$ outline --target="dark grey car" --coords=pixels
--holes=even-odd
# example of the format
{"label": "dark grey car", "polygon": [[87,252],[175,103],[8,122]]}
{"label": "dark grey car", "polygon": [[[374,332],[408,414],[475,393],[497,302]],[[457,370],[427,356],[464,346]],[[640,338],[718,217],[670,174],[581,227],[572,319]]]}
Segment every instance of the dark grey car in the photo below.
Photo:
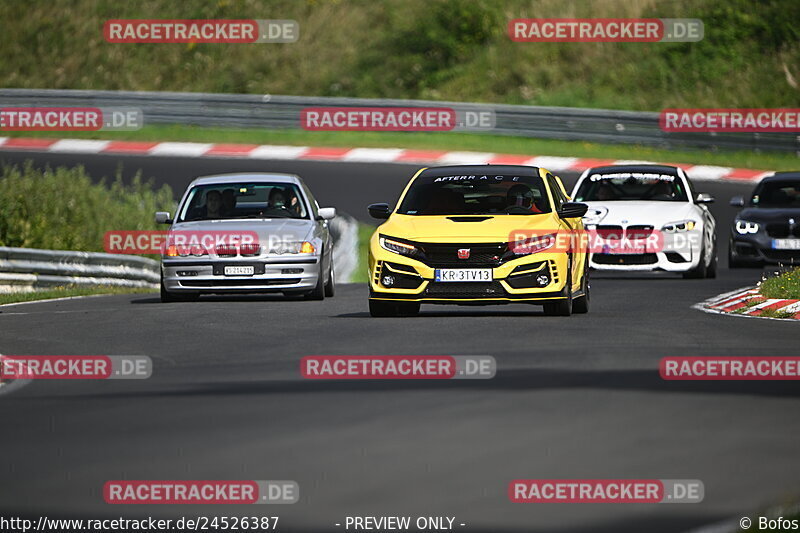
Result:
{"label": "dark grey car", "polygon": [[729,266],[733,268],[766,264],[800,264],[800,172],[781,172],[765,178],[757,185],[750,199],[746,201],[740,196],[732,198],[731,205],[744,208],[737,215],[731,228]]}

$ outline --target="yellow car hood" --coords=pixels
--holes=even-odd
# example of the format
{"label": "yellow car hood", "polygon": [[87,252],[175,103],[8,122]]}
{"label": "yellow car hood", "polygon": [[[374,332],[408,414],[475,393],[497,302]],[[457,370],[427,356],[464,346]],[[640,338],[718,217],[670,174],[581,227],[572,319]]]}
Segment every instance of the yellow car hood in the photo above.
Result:
{"label": "yellow car hood", "polygon": [[[422,242],[468,242],[472,243],[489,242],[504,242],[509,240],[509,236],[512,232],[529,230],[546,231],[557,231],[560,226],[557,215],[549,213],[534,215],[529,215],[463,216],[445,216],[405,215],[393,214],[388,221],[378,228],[379,233],[383,235]],[[468,221],[470,218],[477,221]]]}

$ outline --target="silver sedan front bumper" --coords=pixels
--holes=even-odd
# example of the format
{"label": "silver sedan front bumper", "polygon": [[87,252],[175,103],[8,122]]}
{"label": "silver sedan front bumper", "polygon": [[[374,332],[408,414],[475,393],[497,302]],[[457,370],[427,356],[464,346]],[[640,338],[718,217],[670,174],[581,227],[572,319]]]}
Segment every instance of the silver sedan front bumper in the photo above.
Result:
{"label": "silver sedan front bumper", "polygon": [[[261,258],[248,259],[242,258],[231,259],[187,258],[164,259],[161,266],[163,283],[166,290],[170,292],[271,292],[311,290],[317,285],[321,267],[319,255],[287,258],[282,257],[265,259]],[[225,266],[254,266],[254,275],[225,275]]]}

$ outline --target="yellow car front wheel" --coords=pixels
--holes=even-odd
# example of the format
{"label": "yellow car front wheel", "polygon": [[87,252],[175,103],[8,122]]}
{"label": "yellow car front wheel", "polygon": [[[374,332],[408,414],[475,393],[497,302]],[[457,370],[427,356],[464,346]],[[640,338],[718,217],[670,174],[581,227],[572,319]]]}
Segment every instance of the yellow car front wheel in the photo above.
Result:
{"label": "yellow car front wheel", "polygon": [[572,314],[573,306],[572,281],[571,277],[572,267],[572,262],[570,258],[567,263],[567,272],[566,281],[562,293],[563,299],[560,299],[553,302],[548,302],[543,305],[543,309],[546,316],[569,316]]}
{"label": "yellow car front wheel", "polygon": [[584,273],[582,283],[582,295],[574,299],[572,311],[577,314],[584,314],[589,312],[590,296],[590,286],[588,276],[588,268]]}

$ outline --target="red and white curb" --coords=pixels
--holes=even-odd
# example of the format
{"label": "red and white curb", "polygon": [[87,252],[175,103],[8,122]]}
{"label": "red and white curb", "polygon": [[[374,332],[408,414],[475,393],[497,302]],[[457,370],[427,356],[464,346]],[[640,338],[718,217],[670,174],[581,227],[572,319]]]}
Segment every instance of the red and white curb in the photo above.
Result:
{"label": "red and white curb", "polygon": [[[652,161],[623,160],[505,154],[482,152],[422,150],[393,148],[347,148],[244,144],[223,144],[184,142],[156,142],[0,137],[0,150],[17,150],[37,152],[83,154],[106,154],[152,156],[233,158],[264,160],[303,160],[447,165],[464,164],[528,165],[545,168],[554,172],[579,172],[595,166],[618,164],[652,164]],[[721,180],[737,182],[756,182],[773,172],[768,171],[717,166],[665,163],[683,168],[695,180]]]}
{"label": "red and white curb", "polygon": [[[800,300],[790,299],[769,299],[762,296],[757,288],[753,287],[739,289],[714,297],[692,307],[706,312],[720,314],[730,314],[737,316],[768,318],[775,320],[800,320]],[[762,316],[765,311],[770,311],[793,316],[785,318],[778,318]]]}

